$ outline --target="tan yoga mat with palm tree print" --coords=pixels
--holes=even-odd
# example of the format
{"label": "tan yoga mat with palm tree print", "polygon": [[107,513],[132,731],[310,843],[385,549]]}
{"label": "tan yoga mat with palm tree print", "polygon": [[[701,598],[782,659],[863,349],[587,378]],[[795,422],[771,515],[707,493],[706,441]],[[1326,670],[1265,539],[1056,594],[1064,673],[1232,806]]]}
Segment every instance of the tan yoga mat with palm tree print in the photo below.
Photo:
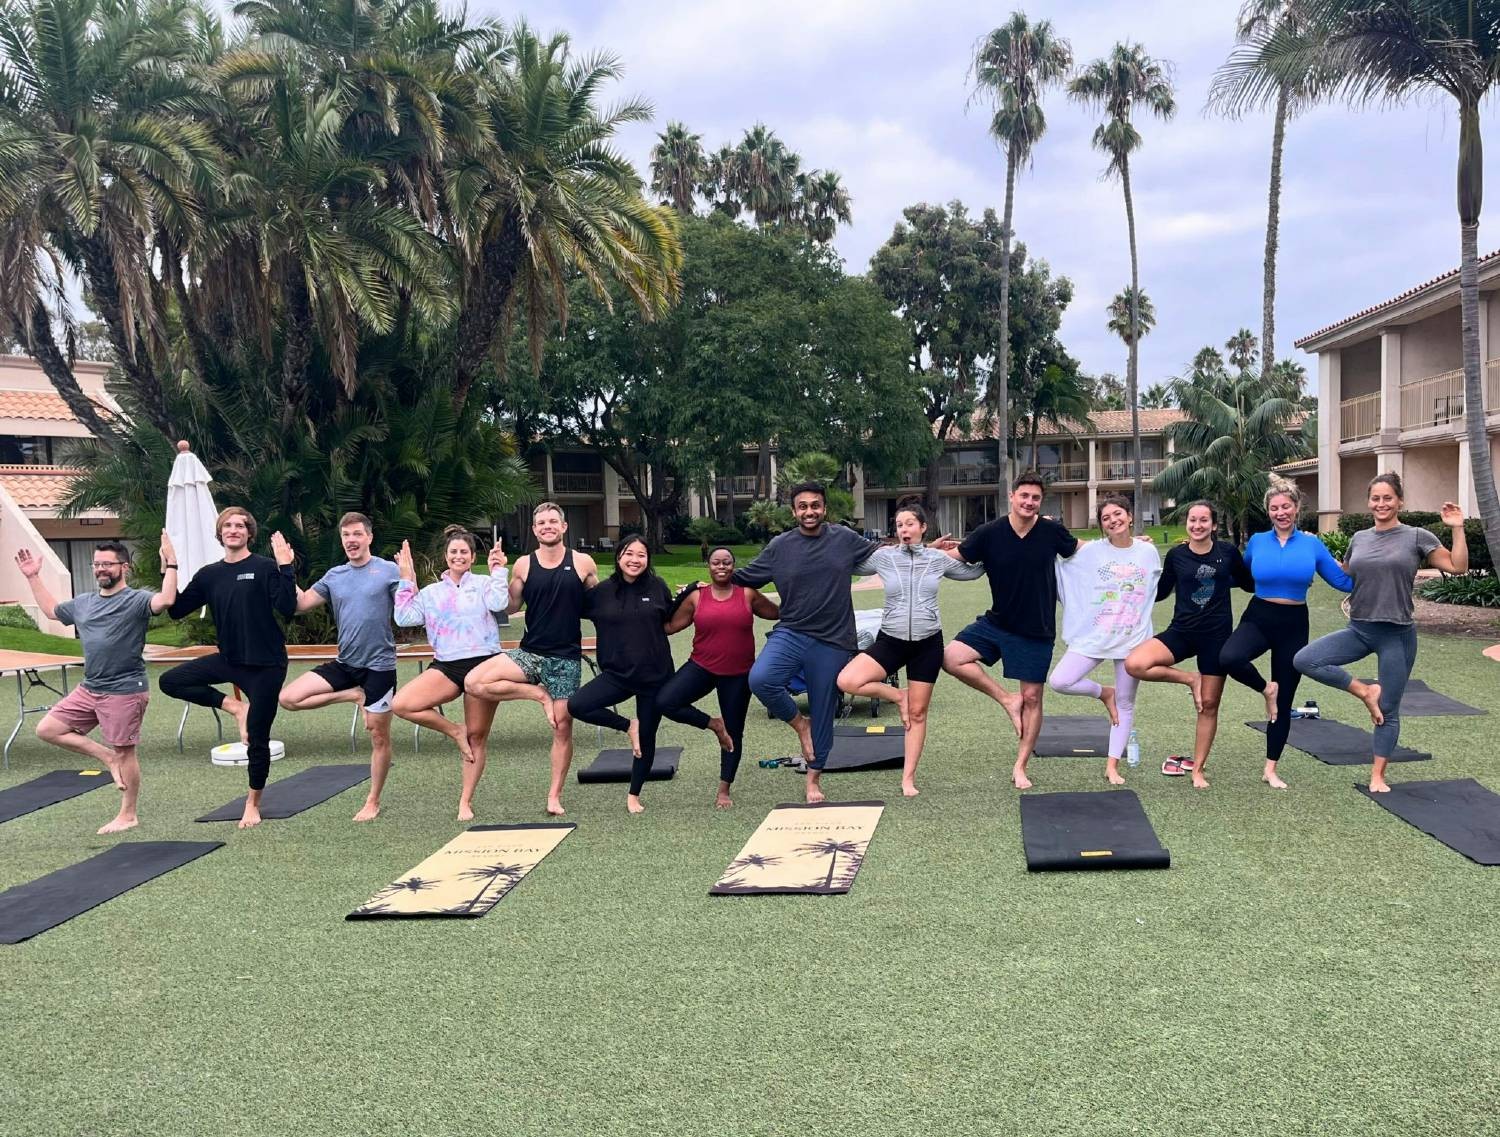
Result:
{"label": "tan yoga mat with palm tree print", "polygon": [[804,893],[829,895],[847,893],[852,887],[885,805],[879,801],[782,804],[772,810],[711,890],[710,895],[754,895]]}
{"label": "tan yoga mat with palm tree print", "polygon": [[347,915],[347,920],[405,918],[477,918],[487,913],[576,827],[572,822],[520,825],[485,825],[471,827],[403,876],[380,890],[366,903]]}

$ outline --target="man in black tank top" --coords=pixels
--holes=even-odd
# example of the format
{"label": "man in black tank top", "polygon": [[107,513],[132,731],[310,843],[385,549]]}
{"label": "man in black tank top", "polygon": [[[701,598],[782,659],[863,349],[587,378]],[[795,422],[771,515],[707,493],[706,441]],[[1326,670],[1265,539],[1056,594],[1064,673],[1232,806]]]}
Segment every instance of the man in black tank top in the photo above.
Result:
{"label": "man in black tank top", "polygon": [[567,527],[561,507],[545,501],[533,510],[533,533],[537,541],[537,551],[519,558],[512,570],[509,585],[511,615],[525,608],[525,627],[520,648],[502,652],[474,668],[464,680],[467,694],[493,702],[524,699],[540,703],[553,730],[551,749],[551,778],[546,805],[547,813],[562,816],[561,791],[573,758],[572,721],[567,709],[568,698],[579,688],[581,673],[581,617],[585,592],[598,584],[597,566],[590,556],[572,551],[563,543]]}

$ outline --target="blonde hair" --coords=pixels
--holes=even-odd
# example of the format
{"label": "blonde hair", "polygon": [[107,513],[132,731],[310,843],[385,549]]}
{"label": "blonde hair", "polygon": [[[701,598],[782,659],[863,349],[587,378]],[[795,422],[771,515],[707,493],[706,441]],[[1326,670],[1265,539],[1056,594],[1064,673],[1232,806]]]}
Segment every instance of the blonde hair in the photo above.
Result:
{"label": "blonde hair", "polygon": [[551,501],[544,501],[535,506],[533,513],[533,520],[544,512],[552,511],[558,513],[561,519],[566,520],[566,516],[562,507],[556,503]]}
{"label": "blonde hair", "polygon": [[222,528],[227,519],[234,516],[239,516],[243,518],[248,532],[249,541],[253,542],[256,538],[258,530],[257,522],[251,513],[243,507],[232,506],[222,510],[217,516],[215,526],[216,538],[222,546]]}
{"label": "blonde hair", "polygon": [[1275,474],[1271,474],[1269,480],[1269,486],[1264,495],[1263,502],[1263,509],[1267,511],[1273,498],[1277,496],[1286,496],[1291,499],[1294,506],[1300,511],[1303,499],[1300,489],[1292,481]]}

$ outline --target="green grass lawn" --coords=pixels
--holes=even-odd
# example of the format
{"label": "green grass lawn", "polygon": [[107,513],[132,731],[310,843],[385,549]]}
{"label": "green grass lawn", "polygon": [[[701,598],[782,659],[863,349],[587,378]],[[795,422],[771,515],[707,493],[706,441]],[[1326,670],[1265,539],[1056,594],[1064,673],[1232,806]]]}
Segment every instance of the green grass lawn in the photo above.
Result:
{"label": "green grass lawn", "polygon": [[[195,712],[184,756],[171,744],[178,706],[157,695],[147,720],[142,839],[223,839],[227,847],[0,955],[0,1133],[23,1135],[321,1135],[844,1134],[1462,1135],[1494,1132],[1500,1074],[1500,871],[1478,867],[1373,805],[1351,787],[1362,774],[1288,751],[1285,794],[1259,783],[1263,738],[1240,724],[1260,710],[1260,698],[1230,685],[1207,793],[1143,767],[1130,777],[1174,861],[1171,871],[1028,875],[1021,852],[1009,730],[997,708],[946,677],[938,690],[917,800],[901,799],[896,772],[828,776],[833,797],[889,803],[857,882],[847,897],[709,898],[707,890],[772,805],[799,797],[800,779],[753,760],[788,751],[789,732],[754,709],[734,810],[711,809],[718,757],[703,736],[669,724],[662,740],[687,747],[678,779],[648,786],[645,816],[626,816],[623,787],[570,785],[564,800],[579,829],[481,921],[344,923],[343,915],[452,838],[460,763],[450,748],[400,729],[385,816],[369,827],[350,823],[363,790],[250,832],[190,819],[244,792],[244,772],[210,767],[208,717]],[[1500,666],[1480,657],[1481,640],[1426,636],[1415,673],[1439,689],[1490,710],[1490,717],[1409,719],[1402,740],[1435,753],[1431,764],[1393,766],[1394,779],[1476,777],[1499,789]],[[0,826],[0,889],[24,882],[109,847],[94,831],[115,809],[107,787]],[[480,796],[481,823],[540,819],[548,738],[536,706],[502,707]],[[288,752],[273,778],[318,762],[349,762],[346,711],[333,708],[278,719]],[[1192,718],[1184,689],[1148,686],[1139,703],[1147,763],[1190,746]],[[1101,761],[1051,758],[1032,763],[1038,791],[1102,789]],[[27,734],[16,744],[3,786],[73,763]],[[983,582],[943,586],[950,635],[988,602]],[[1315,635],[1339,626],[1332,592],[1316,585]],[[1337,718],[1359,722],[1352,699],[1320,688],[1311,693]],[[1048,694],[1050,713],[1092,713],[1091,702]],[[593,730],[578,729],[579,761],[592,756]],[[858,607],[878,606],[879,591],[855,594]]]}

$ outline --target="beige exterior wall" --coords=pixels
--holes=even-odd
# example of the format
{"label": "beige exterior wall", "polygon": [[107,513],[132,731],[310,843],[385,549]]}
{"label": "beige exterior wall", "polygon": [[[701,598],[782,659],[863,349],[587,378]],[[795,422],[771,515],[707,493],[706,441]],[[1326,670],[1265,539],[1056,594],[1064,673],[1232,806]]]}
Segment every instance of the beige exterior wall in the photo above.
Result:
{"label": "beige exterior wall", "polygon": [[1342,497],[1340,508],[1342,512],[1367,512],[1367,494],[1368,482],[1377,472],[1376,459],[1374,454],[1345,457],[1342,462]]}
{"label": "beige exterior wall", "polygon": [[1437,511],[1444,501],[1457,501],[1459,494],[1458,446],[1411,447],[1404,452],[1404,470],[1402,475],[1405,507],[1414,510]]}
{"label": "beige exterior wall", "polygon": [[1460,367],[1462,363],[1460,311],[1456,306],[1402,327],[1402,344],[1401,359],[1403,380],[1408,383]]}
{"label": "beige exterior wall", "polygon": [[1377,337],[1344,349],[1340,352],[1341,364],[1340,368],[1342,399],[1349,399],[1379,391],[1381,381],[1381,340]]}

